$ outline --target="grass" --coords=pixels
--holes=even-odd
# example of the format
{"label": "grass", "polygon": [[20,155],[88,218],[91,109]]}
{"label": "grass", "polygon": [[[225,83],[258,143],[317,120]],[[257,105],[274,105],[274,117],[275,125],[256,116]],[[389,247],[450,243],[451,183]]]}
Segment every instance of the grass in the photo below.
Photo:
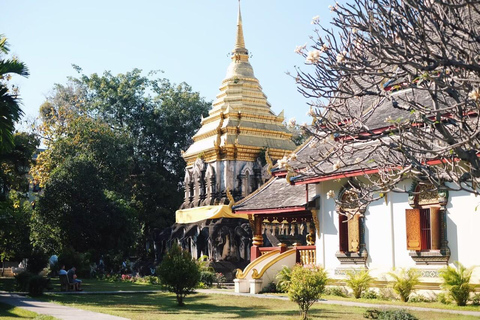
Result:
{"label": "grass", "polygon": [[[186,297],[186,307],[176,307],[175,295],[167,293],[133,295],[126,294],[118,295],[56,295],[44,297],[44,299],[70,306],[97,312],[102,312],[131,319],[153,320],[160,319],[184,320],[191,319],[199,320],[232,319],[286,320],[299,319],[299,314],[297,305],[289,301],[283,300],[255,298],[216,294],[196,294]],[[345,319],[358,320],[362,319],[366,308],[356,307],[349,307],[332,305],[314,304],[309,313],[311,319]],[[470,320],[477,319],[476,317],[430,312],[412,312],[420,319],[433,319]]]}
{"label": "grass", "polygon": [[7,304],[1,303],[0,304],[0,318],[3,320],[19,320],[23,319],[46,320],[55,320],[56,318],[50,316],[40,315],[36,314],[36,313],[19,308]]}
{"label": "grass", "polygon": [[[280,319],[299,319],[299,314],[297,305],[289,301],[283,300],[255,298],[216,294],[205,294],[199,293],[187,296],[185,308],[177,308],[174,294],[162,292],[151,294],[132,294],[68,295],[56,294],[59,290],[60,285],[57,279],[51,279],[55,291],[45,296],[41,300],[51,301],[78,308],[120,316],[132,319],[166,319],[179,320],[188,319],[203,320],[226,319],[263,319],[267,320]],[[311,319],[362,319],[366,308],[315,304],[309,313]],[[158,290],[162,289],[159,285],[141,284],[126,282],[109,282],[92,279],[85,279],[83,285],[85,291],[135,291]],[[431,308],[480,311],[480,307],[473,306],[461,307],[436,303],[403,303],[399,301],[390,301],[344,298],[336,296],[324,296],[323,299],[362,302],[376,304],[384,304],[386,309],[390,305],[410,306]],[[412,311],[419,319],[460,320],[477,319],[476,317],[442,313]],[[5,283],[4,279],[0,279],[0,288],[8,287],[12,284]],[[4,315],[0,313],[1,320]],[[14,319],[22,319],[20,316]]]}
{"label": "grass", "polygon": [[[84,291],[92,292],[107,291],[143,291],[160,290],[163,288],[159,285],[153,285],[149,284],[135,283],[124,281],[111,282],[94,279],[82,279],[82,284],[81,286]],[[53,291],[60,291],[60,282],[58,278],[52,278],[51,283],[53,287]]]}
{"label": "grass", "polygon": [[350,301],[366,303],[374,304],[402,306],[409,307],[409,306],[414,307],[429,308],[450,310],[469,311],[475,311],[480,312],[480,306],[469,305],[465,306],[458,306],[454,304],[443,304],[439,302],[403,302],[399,300],[391,300],[369,299],[362,299],[364,298],[355,299],[351,297],[327,296],[322,297],[327,300]]}

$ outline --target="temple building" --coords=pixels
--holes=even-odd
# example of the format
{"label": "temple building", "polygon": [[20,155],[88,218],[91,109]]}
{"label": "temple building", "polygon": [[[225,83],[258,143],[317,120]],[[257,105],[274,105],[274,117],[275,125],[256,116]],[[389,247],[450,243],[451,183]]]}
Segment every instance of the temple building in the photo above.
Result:
{"label": "temple building", "polygon": [[[272,170],[274,177],[255,192],[235,204],[233,209],[236,214],[248,214],[254,225],[253,239],[261,239],[273,229],[277,235],[281,229],[293,236],[301,232],[300,241],[290,244],[285,241],[272,246],[258,241],[253,243],[251,263],[236,274],[235,291],[257,293],[276,280],[277,273],[285,266],[292,267],[296,264],[322,266],[328,273],[331,285],[344,286],[348,272],[367,269],[376,280],[375,285],[382,287],[389,285],[389,272],[398,268],[415,268],[420,274],[420,283],[416,288],[425,293],[440,289],[441,282],[440,270],[458,261],[467,267],[480,266],[480,255],[472,254],[476,249],[476,241],[480,219],[477,209],[478,199],[475,194],[462,190],[458,191],[448,190],[452,183],[446,180],[442,186],[436,188],[425,177],[415,176],[398,183],[398,188],[407,191],[401,194],[393,191],[384,193],[381,198],[366,205],[360,202],[354,188],[357,182],[376,175],[381,169],[376,164],[383,158],[375,141],[357,141],[355,157],[340,157],[333,155],[330,159],[321,157],[329,152],[336,140],[325,139],[320,135],[311,138],[295,151],[295,156]],[[390,100],[369,97],[364,101],[376,114],[367,113],[365,123],[372,131],[379,132],[390,128],[389,118],[409,119],[412,115],[405,106],[394,109]],[[400,103],[405,104],[413,93],[429,106],[425,91],[413,90],[409,87],[399,89],[394,93]],[[309,240],[299,228],[301,224],[306,228],[309,222],[314,232]],[[470,282],[477,286],[480,282],[480,269],[475,268]],[[352,97],[350,106],[353,110],[360,100]],[[368,159],[364,163],[357,159]],[[426,161],[435,160],[426,157]]]}
{"label": "temple building", "polygon": [[246,47],[243,33],[241,12],[239,6],[235,45],[231,55],[231,62],[208,116],[202,120],[201,127],[193,137],[193,143],[183,154],[186,164],[184,184],[185,188],[184,202],[176,213],[176,223],[169,234],[158,237],[157,245],[162,245],[158,239],[178,240],[184,248],[190,250],[195,258],[206,255],[213,261],[230,261],[234,263],[246,264],[250,260],[251,228],[246,215],[233,215],[231,209],[234,202],[241,199],[254,191],[270,178],[271,163],[291,153],[295,146],[291,139],[292,135],[285,126],[283,112],[279,115],[274,114],[249,61],[249,53]]}

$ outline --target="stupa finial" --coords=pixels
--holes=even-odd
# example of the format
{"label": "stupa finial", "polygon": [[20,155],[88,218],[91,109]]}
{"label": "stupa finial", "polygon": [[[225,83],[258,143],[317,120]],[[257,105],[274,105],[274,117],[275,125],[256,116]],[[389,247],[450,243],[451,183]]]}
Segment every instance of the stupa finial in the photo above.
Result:
{"label": "stupa finial", "polygon": [[235,47],[234,52],[238,52],[238,49],[243,49],[242,51],[246,50],[245,46],[245,42],[243,32],[242,20],[241,13],[240,4],[240,0],[238,0],[238,10],[237,29],[237,33]]}

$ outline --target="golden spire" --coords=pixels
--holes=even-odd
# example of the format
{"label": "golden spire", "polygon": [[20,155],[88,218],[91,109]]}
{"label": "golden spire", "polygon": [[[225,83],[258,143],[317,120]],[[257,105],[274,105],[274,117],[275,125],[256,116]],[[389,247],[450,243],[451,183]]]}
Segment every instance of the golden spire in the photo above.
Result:
{"label": "golden spire", "polygon": [[[233,52],[243,53],[247,53],[248,55],[248,52],[245,47],[245,43],[244,39],[242,21],[240,5],[240,0],[238,2],[238,11],[237,28],[237,32],[235,48]],[[238,50],[238,49],[242,49],[243,50]]]}

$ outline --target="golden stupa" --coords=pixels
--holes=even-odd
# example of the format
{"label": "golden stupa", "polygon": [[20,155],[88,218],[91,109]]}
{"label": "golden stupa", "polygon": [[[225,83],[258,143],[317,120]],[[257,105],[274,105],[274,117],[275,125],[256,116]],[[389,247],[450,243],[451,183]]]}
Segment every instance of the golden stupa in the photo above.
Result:
{"label": "golden stupa", "polygon": [[202,120],[201,127],[193,137],[193,143],[183,155],[187,165],[185,175],[185,198],[180,210],[176,211],[177,223],[187,223],[207,219],[215,219],[221,217],[232,217],[230,207],[233,202],[248,195],[266,181],[265,172],[258,160],[261,153],[268,149],[269,157],[273,160],[279,159],[295,150],[295,145],[291,139],[292,135],[283,124],[284,119],[283,112],[277,116],[271,111],[271,106],[266,97],[249,61],[249,53],[245,46],[242,24],[242,19],[239,4],[235,47],[231,56],[231,62],[227,70],[227,74],[220,87],[220,92],[216,97],[208,116]]}
{"label": "golden stupa", "polygon": [[235,48],[232,52],[231,61],[225,78],[222,82],[219,93],[216,97],[208,117],[202,120],[202,126],[193,138],[194,142],[183,155],[188,167],[192,166],[199,155],[207,162],[219,160],[232,160],[255,161],[262,149],[267,148],[272,159],[277,159],[281,158],[290,151],[295,149],[295,145],[291,140],[291,134],[283,124],[284,119],[283,112],[277,117],[271,110],[271,106],[266,97],[249,61],[249,53],[245,46],[243,33],[241,12],[239,6]]}

